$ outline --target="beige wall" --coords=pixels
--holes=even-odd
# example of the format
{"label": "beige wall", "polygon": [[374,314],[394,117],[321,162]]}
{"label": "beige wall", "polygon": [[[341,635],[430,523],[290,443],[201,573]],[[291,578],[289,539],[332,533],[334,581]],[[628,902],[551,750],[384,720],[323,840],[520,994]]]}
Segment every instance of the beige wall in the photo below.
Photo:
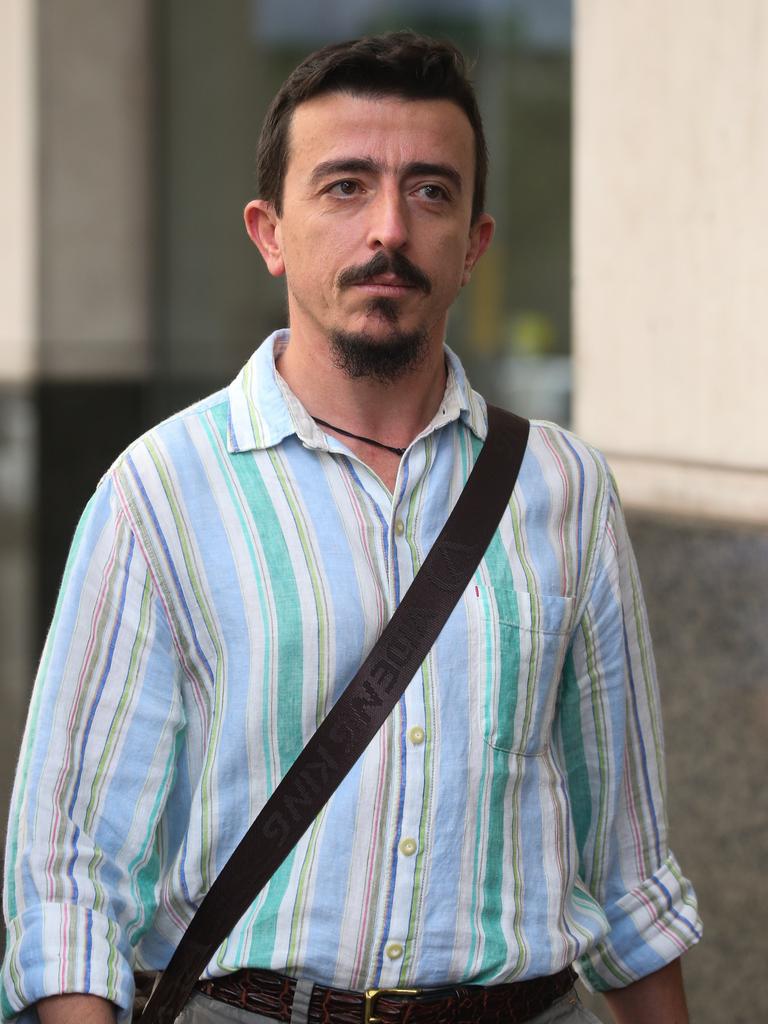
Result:
{"label": "beige wall", "polygon": [[0,138],[2,142],[2,158],[0,162],[0,383],[22,384],[31,380],[35,363],[36,317],[35,313],[36,263],[35,205],[37,200],[35,145],[34,25],[33,0],[4,0],[0,5]]}
{"label": "beige wall", "polygon": [[575,424],[578,431],[602,447],[611,458],[626,504],[669,511],[768,522],[768,434],[764,415],[768,368],[768,4],[761,0],[576,0],[575,79]]}
{"label": "beige wall", "polygon": [[0,130],[3,143],[0,164],[0,383],[27,383],[39,374],[49,378],[141,377],[148,364],[150,215],[149,190],[149,0],[98,0],[2,0],[0,7]]}

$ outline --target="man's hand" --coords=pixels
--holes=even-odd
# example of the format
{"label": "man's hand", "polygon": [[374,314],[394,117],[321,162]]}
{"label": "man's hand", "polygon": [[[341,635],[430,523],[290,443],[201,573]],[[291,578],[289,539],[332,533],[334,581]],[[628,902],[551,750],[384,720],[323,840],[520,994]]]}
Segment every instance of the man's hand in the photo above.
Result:
{"label": "man's hand", "polygon": [[617,989],[603,993],[613,1016],[616,1024],[688,1024],[689,1020],[679,959],[656,972],[622,989]]}
{"label": "man's hand", "polygon": [[82,994],[65,994],[42,999],[36,1005],[41,1024],[115,1024],[116,1012],[114,1004],[98,996]]}

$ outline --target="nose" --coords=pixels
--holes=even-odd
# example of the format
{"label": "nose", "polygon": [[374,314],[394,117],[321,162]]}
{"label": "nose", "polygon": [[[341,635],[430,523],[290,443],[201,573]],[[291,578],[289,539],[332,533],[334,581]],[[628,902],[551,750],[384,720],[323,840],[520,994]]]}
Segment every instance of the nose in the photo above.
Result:
{"label": "nose", "polygon": [[368,227],[368,246],[374,250],[383,249],[391,251],[403,248],[408,241],[409,231],[407,203],[399,188],[393,186],[385,186],[380,188],[369,206],[370,216]]}

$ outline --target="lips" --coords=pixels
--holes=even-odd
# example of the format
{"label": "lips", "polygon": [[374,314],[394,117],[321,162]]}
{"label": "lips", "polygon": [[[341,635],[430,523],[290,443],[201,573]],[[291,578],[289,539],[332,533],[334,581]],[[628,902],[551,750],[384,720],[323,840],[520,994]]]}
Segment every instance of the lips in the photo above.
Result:
{"label": "lips", "polygon": [[389,292],[405,290],[411,290],[416,286],[393,275],[377,275],[358,282],[357,286],[360,287],[374,289],[384,292]]}
{"label": "lips", "polygon": [[368,284],[392,286],[403,287],[414,287],[411,283],[404,280],[394,275],[388,274],[376,275],[363,282]]}

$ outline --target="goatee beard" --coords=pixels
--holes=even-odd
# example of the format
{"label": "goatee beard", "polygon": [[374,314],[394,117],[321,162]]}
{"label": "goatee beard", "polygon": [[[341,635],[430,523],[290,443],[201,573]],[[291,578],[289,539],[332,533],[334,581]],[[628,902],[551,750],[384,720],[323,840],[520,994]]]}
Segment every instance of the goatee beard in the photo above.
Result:
{"label": "goatee beard", "polygon": [[[368,303],[367,314],[387,323],[391,329],[385,337],[376,339],[363,331],[355,332],[332,330],[329,335],[335,366],[352,379],[369,378],[386,384],[394,382],[422,363],[426,357],[428,349],[428,337],[425,328],[405,332],[398,327],[400,311],[398,302],[392,298],[380,295]],[[395,274],[400,283],[418,289],[428,296],[432,290],[432,284],[428,276],[400,252],[388,253],[381,249],[366,264],[347,268],[338,275],[338,287],[345,288],[373,281],[381,274]]]}
{"label": "goatee beard", "polygon": [[426,330],[403,331],[394,328],[386,338],[376,339],[364,332],[352,332],[341,330],[333,330],[329,337],[332,348],[334,365],[352,379],[368,378],[384,384],[394,383],[423,362],[428,350]]}

